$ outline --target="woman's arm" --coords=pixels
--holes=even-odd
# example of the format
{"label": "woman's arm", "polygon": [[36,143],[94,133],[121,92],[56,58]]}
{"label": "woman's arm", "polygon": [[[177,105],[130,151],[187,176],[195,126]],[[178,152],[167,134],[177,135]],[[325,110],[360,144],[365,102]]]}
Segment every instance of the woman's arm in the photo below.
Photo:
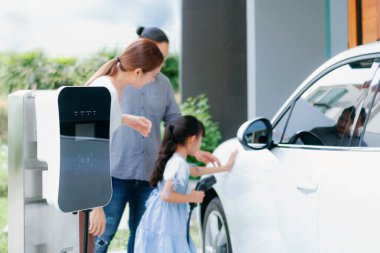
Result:
{"label": "woman's arm", "polygon": [[197,177],[208,174],[223,172],[230,171],[235,163],[238,152],[238,150],[236,150],[231,153],[227,163],[226,165],[217,167],[191,167],[190,170],[190,175],[196,177]]}
{"label": "woman's arm", "polygon": [[172,186],[172,180],[171,180],[166,181],[166,182],[161,196],[162,200],[172,203],[201,203],[203,200],[204,196],[204,192],[202,191],[198,191],[192,190],[191,194],[182,194],[175,192]]}
{"label": "woman's arm", "polygon": [[90,213],[90,218],[89,233],[93,235],[93,236],[97,236],[99,237],[104,233],[106,225],[106,217],[102,206],[97,208],[93,208],[95,209]]}
{"label": "woman's arm", "polygon": [[140,116],[133,115],[127,114],[122,114],[122,118],[121,121],[122,125],[127,125],[137,131],[142,135],[146,138],[149,134],[150,133],[152,124],[150,120],[144,117]]}

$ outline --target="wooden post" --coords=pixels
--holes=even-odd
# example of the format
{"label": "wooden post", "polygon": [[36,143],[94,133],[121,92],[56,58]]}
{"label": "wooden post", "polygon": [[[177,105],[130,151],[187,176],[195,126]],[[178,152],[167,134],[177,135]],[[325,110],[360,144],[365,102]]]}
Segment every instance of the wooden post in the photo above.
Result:
{"label": "wooden post", "polygon": [[348,0],[348,44],[349,48],[351,48],[363,44],[374,42],[380,40],[380,0]]}
{"label": "wooden post", "polygon": [[348,0],[348,47],[350,48],[355,47],[359,45],[358,40],[358,17],[357,13],[358,11],[357,0]]}
{"label": "wooden post", "polygon": [[379,8],[380,4],[380,0],[362,0],[362,14],[363,40],[363,44],[374,42],[378,40],[379,40],[380,36],[380,10]]}
{"label": "wooden post", "polygon": [[93,253],[94,251],[94,237],[91,235],[89,235],[88,242],[88,252],[83,252],[84,244],[84,240],[83,236],[84,236],[85,217],[84,213],[80,212],[79,213],[79,224],[80,248],[80,253]]}

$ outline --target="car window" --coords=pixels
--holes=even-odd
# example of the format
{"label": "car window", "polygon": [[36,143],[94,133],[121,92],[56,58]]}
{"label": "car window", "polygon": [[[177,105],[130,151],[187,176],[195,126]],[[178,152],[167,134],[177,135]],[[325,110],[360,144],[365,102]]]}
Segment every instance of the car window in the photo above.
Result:
{"label": "car window", "polygon": [[281,143],[312,145],[339,146],[355,146],[359,145],[359,138],[354,131],[354,127],[357,120],[357,110],[362,108],[368,92],[369,85],[376,71],[374,64],[374,60],[369,60],[359,61],[341,66],[329,72],[319,79],[304,92],[295,102]]}
{"label": "car window", "polygon": [[[361,112],[360,116],[366,120],[365,131],[362,142],[362,146],[380,147],[380,98],[379,94],[380,68],[376,73],[375,77],[372,82],[370,89],[370,96],[368,96],[367,103],[365,103]],[[359,120],[355,128],[358,134],[360,134],[364,126],[360,124]],[[368,114],[368,108],[372,108],[370,114]]]}
{"label": "car window", "polygon": [[290,114],[291,109],[287,107],[286,111],[277,122],[273,129],[273,134],[272,138],[275,143],[280,143],[284,133],[286,123],[288,122],[288,118]]}

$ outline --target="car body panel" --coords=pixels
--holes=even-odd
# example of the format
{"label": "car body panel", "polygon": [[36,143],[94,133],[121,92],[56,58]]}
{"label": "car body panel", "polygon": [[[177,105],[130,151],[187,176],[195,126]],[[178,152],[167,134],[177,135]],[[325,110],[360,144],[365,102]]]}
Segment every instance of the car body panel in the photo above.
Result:
{"label": "car body panel", "polygon": [[380,172],[378,164],[380,163],[380,154],[376,151],[376,155],[370,152],[361,152],[347,155],[346,163],[330,172],[322,190],[319,207],[319,241],[321,253],[358,252],[380,252],[380,245],[379,241],[380,229]]}
{"label": "car body panel", "polygon": [[[217,149],[214,154],[221,159],[221,163],[225,163],[226,158],[231,151],[237,148],[239,149],[238,159],[234,167],[239,169],[234,169],[229,173],[216,174],[217,182],[215,189],[222,203],[226,216],[233,248],[234,252],[247,252],[248,248],[255,252],[287,252],[282,237],[279,233],[278,223],[276,220],[275,208],[270,189],[277,179],[271,176],[271,171],[275,171],[276,165],[271,168],[266,164],[272,164],[273,157],[271,153],[266,150],[257,151],[252,153],[241,148],[239,143],[236,139],[225,142]],[[253,155],[257,165],[257,168],[261,167],[266,169],[264,170],[254,169],[244,164],[248,164]],[[254,237],[251,235],[258,235]],[[245,225],[250,224],[250,226]]]}
{"label": "car body panel", "polygon": [[[380,161],[380,154],[377,161],[371,165],[365,162],[373,158],[375,151],[366,151],[362,149],[351,150],[325,149],[276,147],[271,150],[244,150],[235,138],[224,143],[215,151],[215,155],[220,158],[223,163],[230,152],[238,148],[239,152],[237,161],[232,171],[216,175],[218,183],[215,189],[223,205],[229,229],[232,246],[235,252],[337,252],[361,252],[356,249],[363,249],[363,243],[369,250],[362,252],[380,252],[377,236],[380,232],[380,170],[375,167]],[[316,191],[306,192],[310,184],[317,184]],[[363,235],[363,230],[358,228],[366,228],[372,231],[370,235]],[[347,238],[356,238],[347,242]],[[354,217],[363,217],[358,220]],[[348,162],[343,164],[338,161]]]}

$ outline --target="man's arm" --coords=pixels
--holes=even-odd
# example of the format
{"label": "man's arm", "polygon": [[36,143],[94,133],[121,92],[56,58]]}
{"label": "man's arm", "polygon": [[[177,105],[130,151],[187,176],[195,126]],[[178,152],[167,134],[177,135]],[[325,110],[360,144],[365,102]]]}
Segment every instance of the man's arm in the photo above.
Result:
{"label": "man's arm", "polygon": [[195,153],[195,157],[197,160],[206,164],[211,163],[215,166],[221,166],[221,164],[218,158],[209,152],[200,150],[199,150]]}
{"label": "man's arm", "polygon": [[163,77],[163,81],[165,82],[167,95],[167,102],[164,116],[162,120],[163,120],[165,128],[171,121],[172,121],[176,118],[182,115],[179,107],[175,99],[175,94],[169,79],[165,76],[162,73]]}

